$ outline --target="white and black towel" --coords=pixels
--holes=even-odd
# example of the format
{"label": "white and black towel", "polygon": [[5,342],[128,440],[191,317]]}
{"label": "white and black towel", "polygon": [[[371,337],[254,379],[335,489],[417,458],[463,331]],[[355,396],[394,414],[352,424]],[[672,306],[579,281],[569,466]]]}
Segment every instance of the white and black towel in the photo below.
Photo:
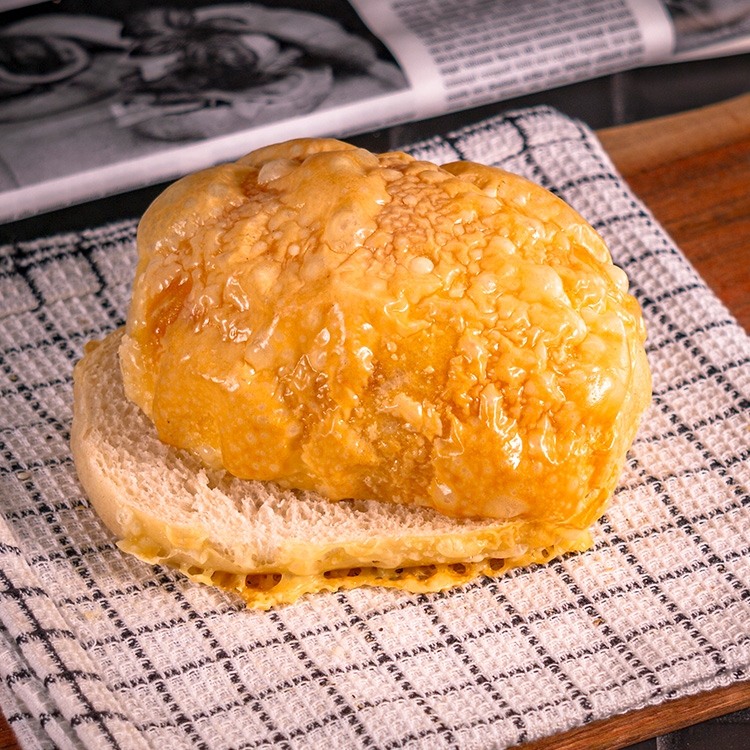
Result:
{"label": "white and black towel", "polygon": [[191,583],[174,571],[147,565],[122,553],[92,511],[76,477],[69,449],[72,368],[87,340],[103,336],[124,321],[134,269],[134,222],[0,248],[0,704],[23,748],[220,749],[302,748],[495,750],[561,732],[585,723],[750,678],[750,340],[617,173],[593,133],[583,124],[543,107],[509,113],[407,149],[437,161],[467,158],[517,171],[551,189],[579,210],[607,240],[616,262],[626,271],[646,316],[655,393],[611,506],[596,528],[593,550],[432,596],[371,588],[313,596],[271,612],[249,611],[232,595]]}

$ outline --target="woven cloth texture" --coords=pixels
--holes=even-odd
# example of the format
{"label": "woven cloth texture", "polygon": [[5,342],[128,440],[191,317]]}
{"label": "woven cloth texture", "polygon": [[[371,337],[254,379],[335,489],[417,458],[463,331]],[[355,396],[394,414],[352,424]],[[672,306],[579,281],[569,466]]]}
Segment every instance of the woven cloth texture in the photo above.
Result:
{"label": "woven cloth texture", "polygon": [[406,148],[413,154],[439,161],[472,159],[521,173],[554,191],[580,211],[607,240],[615,260],[627,273],[646,316],[655,393],[610,507],[594,530],[594,549],[436,595],[416,595],[374,588],[314,596],[269,612],[248,611],[235,596],[187,581],[171,569],[149,566],[121,552],[93,512],[78,482],[68,445],[72,395],[71,371],[87,340],[102,337],[124,321],[135,265],[135,221],[0,248],[0,704],[23,748],[363,748],[496,749],[544,737],[605,717],[749,678],[750,658],[750,341],[619,175],[590,129],[546,106],[513,112]]}

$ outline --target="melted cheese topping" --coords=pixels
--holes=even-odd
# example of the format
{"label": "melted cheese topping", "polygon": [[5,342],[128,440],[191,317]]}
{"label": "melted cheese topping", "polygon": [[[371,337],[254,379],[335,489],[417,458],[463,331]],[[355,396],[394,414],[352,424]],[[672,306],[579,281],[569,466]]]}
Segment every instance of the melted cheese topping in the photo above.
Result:
{"label": "melted cheese topping", "polygon": [[[206,567],[195,560],[185,559],[182,550],[170,545],[169,549],[155,545],[152,539],[126,539],[117,543],[123,550],[151,564],[166,564],[177,569],[195,582],[217,587],[239,595],[249,607],[256,609],[269,609],[275,606],[293,603],[306,594],[352,589],[363,586],[376,586],[394,588],[412,593],[436,592],[471,582],[481,576],[499,577],[513,568],[545,563],[566,553],[587,550],[591,545],[591,536],[586,532],[575,538],[567,538],[545,529],[529,532],[524,540],[531,544],[520,544],[512,554],[471,559],[467,554],[465,561],[441,561],[410,564],[395,568],[376,566],[366,560],[362,563],[301,574],[284,569],[276,572],[259,571],[250,573],[230,571]],[[461,560],[461,543],[457,538],[454,551]]]}
{"label": "melted cheese topping", "polygon": [[637,304],[599,236],[567,204],[530,182],[501,170],[463,162],[440,167],[397,152],[378,155],[332,140],[298,140],[256,151],[241,160],[192,175],[169,188],[146,213],[138,231],[139,262],[121,358],[126,393],[152,418],[161,439],[239,477],[274,481],[285,487],[316,491],[332,499],[367,498],[429,506],[450,516],[538,519],[584,529],[599,515],[613,490],[640,417],[650,398],[650,379],[643,347],[645,331]]}

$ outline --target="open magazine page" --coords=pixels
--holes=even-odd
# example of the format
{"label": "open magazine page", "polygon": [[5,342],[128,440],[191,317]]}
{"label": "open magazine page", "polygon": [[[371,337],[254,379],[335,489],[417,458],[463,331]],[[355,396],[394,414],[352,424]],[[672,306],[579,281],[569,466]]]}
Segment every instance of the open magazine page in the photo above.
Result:
{"label": "open magazine page", "polygon": [[663,60],[672,52],[674,44],[673,25],[664,5],[657,0],[591,0],[560,3],[556,0],[530,0],[526,2],[470,0],[447,2],[443,0],[351,0],[378,36],[385,38],[407,72],[419,73],[419,80],[415,90],[422,109],[447,111],[475,106]]}
{"label": "open magazine page", "polygon": [[103,6],[69,0],[58,6],[50,3],[0,16],[0,221],[168,179],[225,160],[234,159],[260,145],[300,136],[343,135],[417,117],[407,77],[388,50],[344,0],[325,2],[326,12],[305,10],[311,3],[297,2],[229,3],[185,2],[156,7],[146,0],[116,0]]}
{"label": "open magazine page", "polygon": [[155,5],[147,0],[110,0],[106,5],[79,0],[25,4],[23,0],[0,0],[0,43],[0,222],[170,179],[221,161],[232,160],[259,146],[295,137],[344,136],[502,100],[597,76],[672,59],[675,53],[699,57],[708,43],[718,50],[750,41],[750,2],[737,0],[485,0],[269,0],[213,3],[208,0],[171,0]]}

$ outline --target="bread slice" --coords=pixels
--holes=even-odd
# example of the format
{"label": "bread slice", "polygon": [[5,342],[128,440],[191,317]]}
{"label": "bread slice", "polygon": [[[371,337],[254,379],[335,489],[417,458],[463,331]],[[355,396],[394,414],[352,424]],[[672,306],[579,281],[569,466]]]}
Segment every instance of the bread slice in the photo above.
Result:
{"label": "bread slice", "polygon": [[126,397],[122,382],[118,351],[124,330],[118,329],[101,342],[91,342],[74,372],[74,411],[71,446],[79,477],[97,513],[117,538],[120,548],[149,563],[172,565],[193,580],[238,593],[251,607],[264,609],[291,602],[308,593],[352,588],[363,585],[389,586],[412,592],[431,592],[464,583],[480,575],[499,575],[511,568],[546,561],[565,552],[586,549],[591,543],[589,531],[519,518],[507,521],[447,517],[431,509],[366,500],[333,502],[313,492],[280,490],[275,484],[238,479],[225,472],[206,469],[196,458],[161,442],[151,421]]}

